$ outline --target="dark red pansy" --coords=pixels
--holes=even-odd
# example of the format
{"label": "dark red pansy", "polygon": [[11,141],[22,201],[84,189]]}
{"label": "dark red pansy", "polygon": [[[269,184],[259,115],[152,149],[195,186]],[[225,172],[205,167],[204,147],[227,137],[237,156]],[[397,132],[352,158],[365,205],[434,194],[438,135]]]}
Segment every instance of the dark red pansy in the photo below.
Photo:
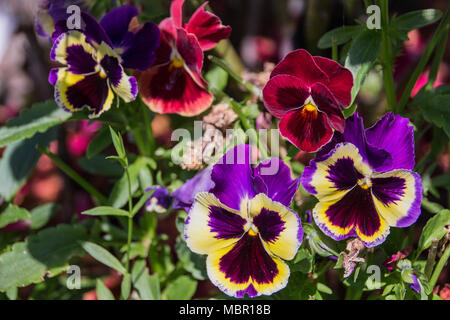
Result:
{"label": "dark red pansy", "polygon": [[156,52],[156,62],[150,69],[138,75],[140,92],[142,98],[152,111],[160,113],[175,113],[185,116],[194,116],[206,110],[212,104],[213,96],[207,91],[207,84],[201,74],[203,63],[203,51],[211,49],[216,46],[219,41],[228,37],[231,31],[230,26],[223,26],[218,17],[204,10],[206,3],[197,9],[187,24],[183,25],[182,12],[184,0],[173,0],[171,7],[171,17],[164,19],[159,25],[161,40],[160,46]]}
{"label": "dark red pansy", "polygon": [[263,98],[265,106],[272,115],[281,119],[279,127],[280,134],[300,149],[307,152],[314,152],[330,141],[333,135],[333,130],[344,131],[345,121],[341,110],[351,103],[351,91],[353,84],[353,77],[350,71],[332,60],[321,57],[313,57],[306,50],[300,49],[288,54],[272,71],[270,79],[263,90]]}

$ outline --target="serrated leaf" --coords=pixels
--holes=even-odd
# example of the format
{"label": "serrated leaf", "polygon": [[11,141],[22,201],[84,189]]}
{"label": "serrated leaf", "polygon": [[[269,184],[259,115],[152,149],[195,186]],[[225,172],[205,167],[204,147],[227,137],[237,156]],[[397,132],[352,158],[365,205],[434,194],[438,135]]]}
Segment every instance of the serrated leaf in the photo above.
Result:
{"label": "serrated leaf", "polygon": [[71,113],[66,112],[58,106],[54,100],[49,100],[45,102],[34,104],[31,109],[24,110],[19,116],[7,122],[4,126],[0,128],[0,147],[25,139],[29,138],[40,132],[42,133],[46,131],[50,128],[66,121],[71,117]]}
{"label": "serrated leaf", "polygon": [[140,298],[143,300],[160,300],[160,288],[159,279],[157,274],[150,276],[144,260],[140,259],[135,262],[133,266],[131,276],[133,284],[136,289],[139,293]]}
{"label": "serrated leaf", "polygon": [[84,214],[94,216],[108,216],[106,215],[115,216],[129,216],[129,212],[124,210],[118,209],[113,207],[105,206],[101,206],[91,209],[87,210],[81,213]]}
{"label": "serrated leaf", "polygon": [[55,213],[60,209],[60,205],[53,203],[48,203],[50,204],[45,204],[35,208],[31,211],[31,229],[38,229],[46,225],[53,215]]}
{"label": "serrated leaf", "polygon": [[88,253],[95,259],[100,262],[114,269],[120,273],[125,275],[126,270],[117,258],[104,248],[94,243],[86,241],[82,241],[81,244],[82,248]]}
{"label": "serrated leaf", "polygon": [[163,295],[169,300],[189,300],[194,294],[196,290],[197,286],[197,281],[193,280],[187,276],[180,276],[173,281],[169,283],[164,291]]}
{"label": "serrated leaf", "polygon": [[416,255],[419,256],[421,252],[429,247],[434,239],[440,240],[447,232],[444,226],[450,225],[450,210],[446,209],[438,213],[434,216],[428,220],[423,230],[419,240],[418,247]]}
{"label": "serrated leaf", "polygon": [[96,284],[96,292],[98,300],[115,300],[114,296],[110,290],[106,286],[101,279],[97,279]]}
{"label": "serrated leaf", "polygon": [[391,23],[394,28],[407,32],[416,29],[432,24],[439,20],[442,16],[442,11],[435,9],[427,9],[414,11],[409,12],[397,17],[393,18]]}
{"label": "serrated leaf", "polygon": [[12,204],[9,204],[7,208],[0,215],[0,228],[2,228],[8,225],[9,224],[14,223],[21,220],[27,220],[31,218],[31,216],[28,210],[24,209]]}
{"label": "serrated leaf", "polygon": [[291,269],[291,271],[297,271],[308,274],[307,273],[311,272],[312,268],[313,261],[313,257],[307,249],[299,249],[295,257],[292,262]]}
{"label": "serrated leaf", "polygon": [[32,283],[38,283],[43,281],[46,274],[52,276],[56,275],[63,271],[70,257],[76,255],[83,255],[83,251],[79,244],[87,236],[84,228],[78,225],[60,225],[56,227],[46,229],[35,235],[29,236],[25,241],[14,244],[11,251],[4,253],[0,257],[0,291],[3,292],[12,287],[21,287],[26,286]]}
{"label": "serrated leaf", "polygon": [[352,42],[345,63],[345,67],[351,71],[354,79],[354,84],[351,92],[352,104],[367,74],[370,70],[379,53],[381,45],[381,32],[376,30],[363,30]]}
{"label": "serrated leaf", "polygon": [[36,148],[37,145],[46,146],[53,140],[56,139],[56,130],[51,129],[44,133],[37,133],[31,138],[15,142],[9,145],[6,149],[0,161],[0,175],[1,179],[0,188],[0,194],[5,200],[10,201],[26,181],[40,158],[41,154]]}
{"label": "serrated leaf", "polygon": [[331,48],[333,44],[333,41],[338,45],[344,44],[357,36],[361,32],[365,29],[361,25],[357,25],[355,26],[343,26],[329,31],[322,36],[319,40],[318,44],[318,48],[323,49]]}

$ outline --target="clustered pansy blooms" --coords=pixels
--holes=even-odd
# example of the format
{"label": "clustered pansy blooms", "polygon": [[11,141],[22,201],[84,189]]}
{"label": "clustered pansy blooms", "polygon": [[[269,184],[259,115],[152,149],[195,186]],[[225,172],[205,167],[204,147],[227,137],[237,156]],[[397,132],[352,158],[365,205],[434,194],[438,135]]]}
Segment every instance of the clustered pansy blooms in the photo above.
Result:
{"label": "clustered pansy blooms", "polygon": [[209,108],[213,100],[213,95],[208,92],[207,85],[201,74],[203,63],[203,51],[212,49],[223,39],[227,39],[231,31],[231,27],[223,26],[219,18],[210,12],[205,11],[206,2],[194,12],[188,23],[184,24],[182,11],[184,0],[174,0],[171,5],[171,17],[164,19],[159,25],[161,36],[161,43],[157,51],[157,58],[152,68],[139,75],[139,84],[140,94],[143,100],[152,111],[160,113],[174,113],[186,116],[194,116]]}
{"label": "clustered pansy blooms", "polygon": [[83,24],[81,30],[68,30],[64,20],[56,22],[55,30],[52,35],[54,41],[50,56],[52,60],[67,66],[52,69],[49,76],[49,82],[55,86],[55,100],[61,107],[70,112],[78,111],[86,107],[91,111],[91,117],[97,117],[111,108],[115,94],[128,103],[137,97],[137,83],[135,78],[126,74],[124,68],[143,70],[147,69],[155,59],[154,51],[159,46],[159,35],[158,28],[152,23],[148,22],[143,25],[138,25],[134,19],[138,13],[136,8],[129,6],[122,6],[111,11],[103,17],[99,23],[87,13],[82,13],[81,17]]}
{"label": "clustered pansy blooms", "polygon": [[[286,261],[294,259],[303,241],[303,228],[298,213],[291,209],[291,203],[300,186],[319,200],[312,211],[306,211],[306,224],[316,224],[325,235],[337,241],[353,238],[357,246],[351,272],[362,258],[356,256],[365,247],[374,247],[384,242],[392,227],[409,227],[419,218],[422,195],[421,177],[414,171],[414,133],[408,119],[389,112],[366,130],[357,112],[345,120],[342,110],[352,103],[353,74],[335,61],[319,56],[313,56],[304,49],[289,52],[274,69],[262,92],[262,100],[268,112],[279,120],[280,134],[303,152],[318,152],[300,177],[292,179],[290,167],[278,158],[264,159],[253,167],[252,146],[240,144],[229,149],[216,163],[205,168],[171,193],[163,186],[155,185],[144,190],[153,192],[144,205],[148,213],[164,213],[170,210],[183,210],[187,212],[183,235],[188,248],[195,253],[206,255],[207,274],[212,283],[229,296],[240,298],[274,294],[286,286],[290,275],[290,269]],[[65,66],[50,70],[49,81],[55,88],[55,102],[70,113],[88,107],[92,119],[110,109],[116,96],[127,103],[137,98],[138,91],[143,102],[155,113],[173,113],[188,117],[198,115],[211,106],[214,98],[202,76],[204,52],[213,48],[222,40],[229,37],[232,28],[223,25],[218,17],[205,10],[206,2],[195,11],[187,23],[183,23],[183,0],[172,0],[169,16],[157,26],[150,22],[138,24],[138,10],[131,6],[121,6],[107,13],[99,22],[85,11],[81,13],[82,23],[80,30],[69,30],[66,25],[68,0],[41,0],[36,23],[38,33],[53,40],[51,59]],[[411,271],[410,287],[417,292],[423,290],[417,276]],[[84,10],[88,7],[84,0],[69,2],[78,5]],[[226,125],[230,125],[238,118],[235,114]],[[127,74],[125,69],[132,69],[133,77]],[[226,106],[218,112],[227,112]]]}
{"label": "clustered pansy blooms", "polygon": [[[239,145],[226,153],[212,168],[211,177],[214,187],[206,192],[198,193],[187,218],[184,233],[187,245],[194,252],[207,255],[207,269],[210,280],[227,295],[242,298],[246,294],[251,297],[262,295],[269,295],[285,287],[290,273],[288,265],[282,260],[290,260],[294,258],[303,238],[303,230],[298,215],[289,208],[299,184],[299,179],[291,179],[290,170],[279,158],[266,159],[253,169],[251,162],[251,147],[247,145]],[[275,168],[273,172],[269,172],[271,167]]]}

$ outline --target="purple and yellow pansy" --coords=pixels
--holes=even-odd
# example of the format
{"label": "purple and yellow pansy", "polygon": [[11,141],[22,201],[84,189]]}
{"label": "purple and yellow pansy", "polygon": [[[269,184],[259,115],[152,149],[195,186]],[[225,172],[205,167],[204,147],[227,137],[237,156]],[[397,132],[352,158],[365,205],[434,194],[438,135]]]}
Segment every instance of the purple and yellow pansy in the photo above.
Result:
{"label": "purple and yellow pansy", "polygon": [[[251,166],[251,150],[249,145],[240,145],[227,152],[221,160],[212,167],[211,179],[214,185],[209,191],[198,193],[186,220],[184,234],[188,247],[194,252],[207,255],[207,270],[210,280],[227,295],[242,298],[246,294],[251,297],[273,294],[286,286],[290,273],[289,266],[283,261],[293,259],[302,241],[303,231],[299,217],[289,207],[299,184],[299,180],[291,178],[289,168],[279,159],[266,159],[255,168]],[[264,174],[265,169],[271,166],[278,168],[275,174]]]}
{"label": "purple and yellow pansy", "polygon": [[52,50],[50,55],[51,59],[66,66],[52,69],[49,76],[49,82],[55,86],[55,100],[61,107],[70,112],[78,111],[86,107],[91,111],[91,117],[96,117],[110,109],[116,94],[126,102],[134,100],[137,94],[137,83],[135,78],[126,74],[124,68],[144,70],[151,66],[155,59],[155,50],[159,44],[159,31],[156,25],[149,23],[138,25],[135,19],[138,13],[136,8],[129,6],[123,6],[115,9],[104,16],[99,23],[85,11],[81,15],[83,27],[79,30],[68,30],[63,20],[58,22],[52,35],[54,39]]}
{"label": "purple and yellow pansy", "polygon": [[414,165],[413,131],[407,119],[388,113],[371,128],[364,130],[362,119],[356,114],[347,120],[344,133],[334,137],[330,146],[326,146],[305,169],[301,178],[302,184],[307,191],[315,195],[319,201],[312,212],[316,223],[324,233],[336,240],[358,236],[367,247],[377,246],[383,242],[389,233],[390,227],[407,227],[414,223],[420,214],[420,207],[422,196],[421,176],[411,170]]}

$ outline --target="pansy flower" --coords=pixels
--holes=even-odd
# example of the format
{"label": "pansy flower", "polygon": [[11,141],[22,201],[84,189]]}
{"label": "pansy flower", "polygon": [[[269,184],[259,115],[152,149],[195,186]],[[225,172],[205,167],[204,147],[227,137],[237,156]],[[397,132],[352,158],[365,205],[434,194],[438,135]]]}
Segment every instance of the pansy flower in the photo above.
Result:
{"label": "pansy flower", "polygon": [[52,69],[49,76],[49,82],[55,86],[55,99],[58,104],[67,111],[74,112],[87,106],[91,112],[91,116],[95,117],[110,109],[114,98],[114,92],[126,102],[134,100],[137,94],[137,86],[136,79],[125,74],[124,68],[144,69],[151,65],[155,57],[154,52],[159,42],[159,32],[154,24],[148,23],[136,28],[129,29],[133,18],[137,15],[136,7],[124,6],[115,9],[102,18],[100,25],[96,20],[86,13],[82,13],[83,27],[80,31],[67,31],[65,25],[58,25],[53,35],[55,39],[51,53],[51,59],[67,66],[65,67]]}
{"label": "pansy flower", "polygon": [[147,212],[165,213],[169,208],[172,201],[172,197],[170,195],[169,191],[165,188],[161,186],[153,186],[144,190],[147,192],[153,190],[154,191],[149,198],[146,203],[145,208]]}
{"label": "pansy flower", "polygon": [[35,16],[35,27],[37,34],[43,37],[51,38],[56,29],[56,24],[60,21],[64,21],[65,24],[70,15],[67,11],[67,7],[74,5],[78,7],[82,11],[87,11],[90,6],[91,1],[87,0],[39,0],[38,5],[38,9]]}
{"label": "pansy flower", "polygon": [[421,176],[411,171],[414,165],[414,142],[413,132],[407,119],[388,113],[371,128],[364,130],[362,119],[356,114],[347,120],[344,133],[336,135],[332,142],[318,154],[317,158],[311,161],[301,177],[302,184],[307,191],[315,195],[319,201],[313,211],[314,220],[324,233],[336,240],[340,240],[358,236],[367,247],[376,246],[383,242],[389,233],[390,227],[408,227],[416,221],[419,215],[422,196]]}
{"label": "pansy flower", "polygon": [[272,115],[280,119],[279,128],[280,134],[300,149],[307,152],[315,152],[332,139],[334,129],[343,133],[345,125],[345,120],[342,113],[342,109],[351,103],[351,89],[353,85],[353,77],[351,72],[332,60],[318,56],[311,56],[306,50],[300,49],[288,54],[275,68],[272,72],[269,80],[263,90],[263,98],[265,106]]}
{"label": "pansy flower", "polygon": [[231,31],[230,26],[223,26],[219,18],[211,13],[205,11],[205,3],[195,11],[187,24],[182,23],[182,9],[184,0],[173,0],[171,7],[171,17],[164,19],[159,25],[161,36],[161,44],[157,51],[157,59],[154,66],[145,72],[139,75],[139,86],[141,97],[151,110],[160,113],[175,113],[187,116],[194,116],[206,110],[212,104],[213,96],[207,91],[207,83],[202,77],[201,72],[203,64],[203,51],[211,49],[216,46],[219,41],[228,37]]}
{"label": "pansy flower", "polygon": [[211,179],[214,185],[208,192],[198,193],[186,220],[184,233],[187,245],[193,252],[207,255],[207,270],[210,280],[227,295],[242,298],[246,294],[251,297],[262,295],[269,295],[285,287],[290,273],[289,266],[283,261],[293,259],[302,241],[303,232],[299,217],[289,207],[299,184],[299,180],[291,178],[289,168],[279,159],[265,159],[254,169],[251,164],[251,151],[249,145],[240,145],[228,151],[212,168]]}

